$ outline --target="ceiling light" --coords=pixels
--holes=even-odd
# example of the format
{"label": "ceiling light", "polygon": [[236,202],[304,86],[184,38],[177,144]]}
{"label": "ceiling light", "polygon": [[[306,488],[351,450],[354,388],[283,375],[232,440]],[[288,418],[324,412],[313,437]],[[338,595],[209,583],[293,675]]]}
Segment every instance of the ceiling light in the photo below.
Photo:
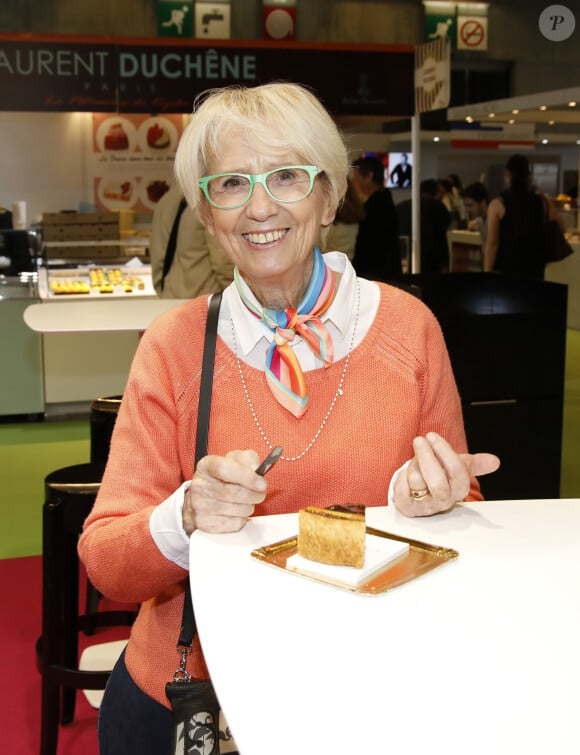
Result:
{"label": "ceiling light", "polygon": [[496,114],[492,112],[488,114],[489,119],[490,118],[494,118]]}
{"label": "ceiling light", "polygon": [[515,119],[509,119],[508,123],[512,125],[515,123]]}
{"label": "ceiling light", "polygon": [[518,110],[517,108],[512,110],[512,114],[516,115],[520,113],[519,108]]}
{"label": "ceiling light", "polygon": [[543,105],[538,107],[540,111],[545,111],[547,110],[547,106]]}
{"label": "ceiling light", "polygon": [[555,125],[555,120],[549,120],[548,123],[548,125]]}
{"label": "ceiling light", "polygon": [[568,101],[568,106],[570,107],[574,107],[578,104],[574,101],[570,101],[569,103]]}
{"label": "ceiling light", "polygon": [[549,143],[549,140],[547,138],[543,138],[541,143],[544,144],[544,145]]}
{"label": "ceiling light", "polygon": [[438,142],[440,141],[440,137],[438,136],[434,136],[433,139],[434,142]]}
{"label": "ceiling light", "polygon": [[473,123],[474,120],[472,116],[467,116],[465,119],[467,123]]}

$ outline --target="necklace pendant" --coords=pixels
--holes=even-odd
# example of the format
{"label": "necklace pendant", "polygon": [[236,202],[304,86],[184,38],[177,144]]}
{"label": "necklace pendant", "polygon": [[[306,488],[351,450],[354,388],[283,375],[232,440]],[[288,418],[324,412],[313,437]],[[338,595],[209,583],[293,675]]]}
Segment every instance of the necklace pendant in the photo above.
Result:
{"label": "necklace pendant", "polygon": [[343,392],[342,388],[339,388],[337,394],[339,396],[343,396]]}

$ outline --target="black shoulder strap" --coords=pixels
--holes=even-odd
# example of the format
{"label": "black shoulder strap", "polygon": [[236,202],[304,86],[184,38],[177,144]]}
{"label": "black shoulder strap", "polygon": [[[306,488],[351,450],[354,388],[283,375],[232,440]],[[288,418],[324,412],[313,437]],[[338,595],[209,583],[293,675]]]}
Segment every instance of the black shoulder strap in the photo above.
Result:
{"label": "black shoulder strap", "polygon": [[198,415],[196,437],[195,464],[197,466],[198,461],[207,454],[207,449],[212,388],[213,384],[213,373],[215,358],[215,349],[217,338],[217,330],[222,293],[221,291],[212,295],[208,308],[201,377],[200,385]]}
{"label": "black shoulder strap", "polygon": [[[211,400],[217,331],[222,292],[218,292],[212,296],[208,309],[199,396],[198,417],[196,435],[195,467],[201,458],[207,454],[207,449]],[[186,582],[181,629],[177,646],[186,647],[191,646],[196,629],[189,580]]]}
{"label": "black shoulder strap", "polygon": [[175,255],[179,225],[181,217],[187,205],[186,199],[183,196],[178,206],[168,241],[164,259],[161,283],[161,290],[163,290],[164,285],[164,281],[171,267]]}

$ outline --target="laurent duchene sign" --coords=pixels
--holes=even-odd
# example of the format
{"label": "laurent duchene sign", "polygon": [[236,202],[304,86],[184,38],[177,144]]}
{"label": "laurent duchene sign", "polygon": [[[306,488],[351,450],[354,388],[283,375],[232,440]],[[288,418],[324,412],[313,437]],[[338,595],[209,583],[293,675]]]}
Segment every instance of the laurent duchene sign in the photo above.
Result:
{"label": "laurent duchene sign", "polygon": [[285,43],[265,41],[124,39],[0,34],[0,109],[14,111],[75,111],[145,113],[189,113],[196,94],[210,88],[236,84],[249,86],[275,80],[295,81],[310,86],[335,115],[362,115],[407,116],[413,113],[413,47],[335,45],[307,43]]}

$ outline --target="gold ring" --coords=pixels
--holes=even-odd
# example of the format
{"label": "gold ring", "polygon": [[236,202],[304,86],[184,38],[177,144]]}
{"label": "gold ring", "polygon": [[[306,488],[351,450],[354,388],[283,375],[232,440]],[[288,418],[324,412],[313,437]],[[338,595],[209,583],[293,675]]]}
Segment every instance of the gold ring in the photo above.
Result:
{"label": "gold ring", "polygon": [[430,492],[428,488],[423,489],[419,490],[410,489],[410,495],[414,500],[418,501],[422,500],[428,496]]}

